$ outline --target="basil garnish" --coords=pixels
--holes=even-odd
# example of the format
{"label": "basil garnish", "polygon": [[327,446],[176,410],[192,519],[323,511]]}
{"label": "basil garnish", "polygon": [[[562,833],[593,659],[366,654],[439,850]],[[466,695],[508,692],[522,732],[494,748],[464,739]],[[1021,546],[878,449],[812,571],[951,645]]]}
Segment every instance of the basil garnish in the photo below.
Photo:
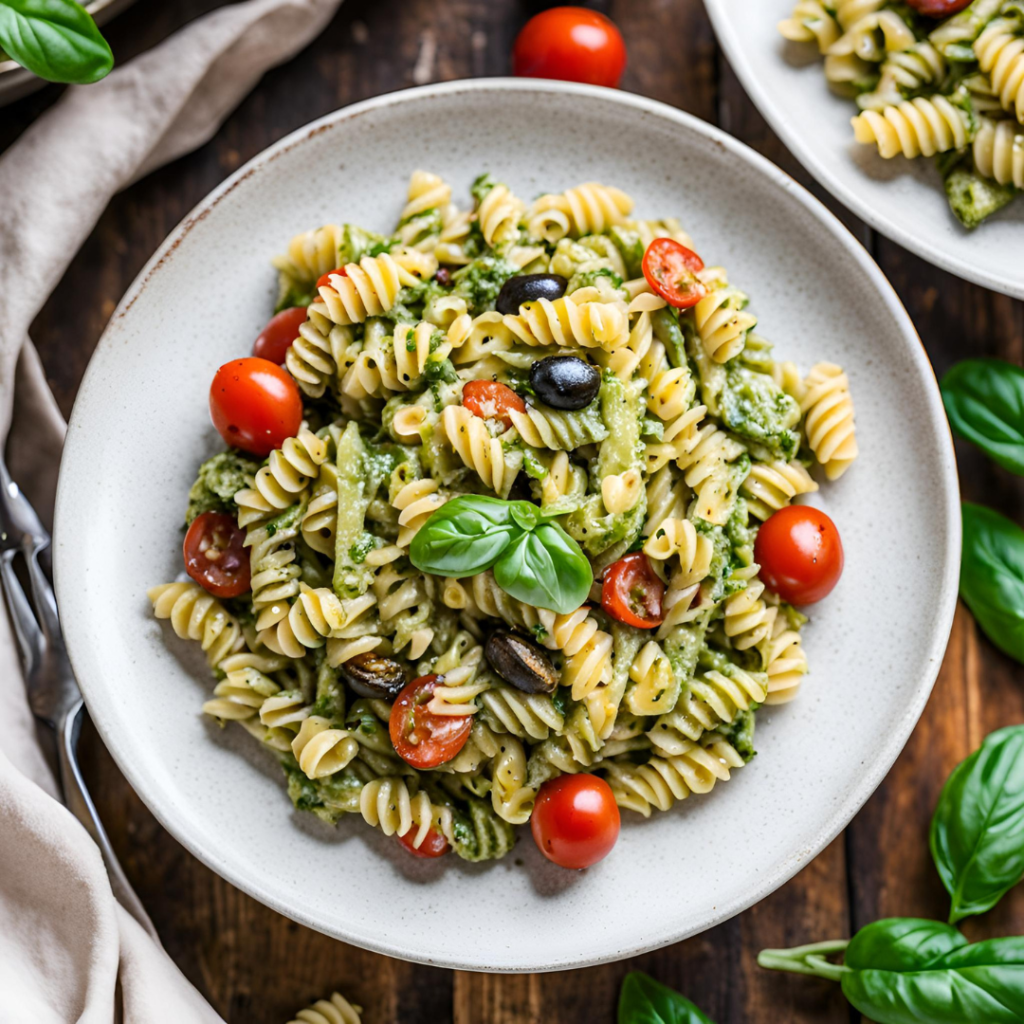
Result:
{"label": "basil garnish", "polygon": [[942,397],[951,426],[958,435],[975,444],[1010,472],[1024,476],[1024,369],[1003,361],[992,359],[972,359],[955,364],[944,376],[941,383]]}
{"label": "basil garnish", "polygon": [[642,972],[635,971],[627,975],[622,984],[618,1007],[618,1024],[714,1024],[692,1002],[673,990],[661,984]]}
{"label": "basil garnish", "polygon": [[586,599],[593,581],[592,567],[576,542],[541,509],[527,501],[509,501],[483,496],[465,495],[454,499],[432,514],[416,535],[410,547],[410,560],[419,570],[436,575],[452,577],[474,575],[492,568],[498,585],[517,600],[565,615],[579,608]]}
{"label": "basil garnish", "polygon": [[113,54],[92,18],[81,5],[71,0],[0,0],[0,50],[39,77],[53,82],[85,84],[97,81],[109,73],[113,65]]}
{"label": "basil garnish", "polygon": [[930,843],[935,864],[951,899],[950,924],[970,915],[982,913],[992,908],[1006,892],[1024,878],[1024,726],[1014,726],[992,733],[977,751],[966,759],[953,771],[942,792],[931,826]]}

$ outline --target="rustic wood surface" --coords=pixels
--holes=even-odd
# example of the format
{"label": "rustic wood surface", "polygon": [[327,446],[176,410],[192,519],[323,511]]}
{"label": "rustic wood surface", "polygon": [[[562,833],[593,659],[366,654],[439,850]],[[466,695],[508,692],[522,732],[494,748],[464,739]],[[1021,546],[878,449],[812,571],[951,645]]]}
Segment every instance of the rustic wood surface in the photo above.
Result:
{"label": "rustic wood surface", "polygon": [[[118,853],[174,960],[228,1022],[275,1024],[308,1001],[339,987],[366,1008],[366,1024],[533,1024],[612,1024],[619,982],[629,969],[640,968],[691,996],[718,1024],[821,1024],[857,1019],[833,985],[758,971],[757,950],[846,935],[878,915],[944,916],[947,902],[927,852],[927,828],[935,800],[948,771],[996,727],[1024,721],[1024,689],[1019,668],[992,648],[961,606],[935,693],[907,747],[888,777],[843,835],[788,884],[757,906],[699,937],[636,959],[581,971],[529,976],[480,975],[411,965],[349,947],[290,922],[233,888],[189,855],[162,829],[131,790],[94,733],[85,739],[85,773]],[[116,196],[35,324],[33,333],[61,408],[68,414],[86,363],[116,303],[156,246],[192,206],[240,164],[303,123],[355,100],[429,81],[507,73],[509,48],[520,25],[542,4],[500,0],[348,0],[319,40],[287,65],[269,73],[210,143]],[[938,373],[965,355],[993,355],[1021,362],[1024,348],[1024,305],[948,276],[863,227],[811,181],[759,117],[718,48],[700,0],[614,0],[598,5],[617,21],[626,39],[631,61],[622,87],[680,107],[723,127],[779,164],[834,209],[871,251],[907,305]],[[142,1],[108,30],[119,60],[125,60],[219,3],[215,0]],[[968,447],[958,446],[964,494],[1024,520],[1022,484]],[[1024,932],[1024,889],[1017,889],[992,913],[965,926],[972,938]],[[60,93],[53,87],[0,112],[0,148],[10,144]]]}

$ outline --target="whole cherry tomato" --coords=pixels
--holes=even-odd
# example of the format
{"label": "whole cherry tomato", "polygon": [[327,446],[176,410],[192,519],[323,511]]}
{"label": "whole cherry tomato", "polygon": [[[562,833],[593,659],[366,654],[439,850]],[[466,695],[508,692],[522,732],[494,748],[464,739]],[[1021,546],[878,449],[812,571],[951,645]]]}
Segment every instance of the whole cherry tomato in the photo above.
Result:
{"label": "whole cherry tomato", "polygon": [[936,18],[943,18],[958,12],[969,6],[972,0],[906,0],[909,6],[923,15]]}
{"label": "whole cherry tomato", "polygon": [[517,76],[572,81],[614,88],[618,85],[626,64],[626,48],[619,30],[608,18],[597,12],[578,7],[565,6],[548,9],[532,17],[517,36],[512,57],[513,73]]}
{"label": "whole cherry tomato", "polygon": [[576,869],[589,867],[607,856],[616,843],[620,829],[620,813],[609,784],[594,774],[563,775],[545,782],[540,788],[531,818],[531,829],[536,844],[546,858],[562,867]]}
{"label": "whole cherry tomato", "polygon": [[210,409],[213,423],[227,444],[262,457],[279,447],[288,438],[297,434],[302,422],[302,400],[293,378],[274,363],[262,358],[249,357],[231,361],[218,369],[210,388]]}
{"label": "whole cherry tomato", "polygon": [[601,601],[603,609],[612,617],[621,622],[638,628],[649,629],[659,626],[663,620],[662,605],[665,587],[651,566],[647,555],[642,552],[636,552],[625,556],[608,567],[603,574]]}
{"label": "whole cherry tomato", "polygon": [[315,292],[319,293],[319,288],[330,285],[330,277],[333,275],[347,277],[347,272],[345,267],[338,267],[321,275],[316,283]]}
{"label": "whole cherry tomato", "polygon": [[280,365],[284,364],[288,348],[298,336],[300,327],[307,319],[307,307],[298,306],[286,309],[275,315],[267,324],[254,343],[252,352],[254,356]]}
{"label": "whole cherry tomato", "polygon": [[526,403],[510,388],[498,382],[486,380],[473,380],[466,383],[463,389],[462,405],[475,415],[485,419],[500,419],[507,429],[512,426],[512,420],[508,413],[513,410],[526,413]]}
{"label": "whole cherry tomato", "polygon": [[420,769],[433,768],[454,758],[466,743],[472,726],[471,716],[452,716],[434,715],[427,707],[441,678],[436,675],[428,675],[414,680],[405,686],[393,703],[389,725],[390,736],[395,750],[408,764]]}
{"label": "whole cherry tomato", "polygon": [[419,828],[415,825],[402,835],[395,835],[398,842],[412,855],[420,858],[429,859],[441,857],[450,851],[450,846],[445,836],[434,829],[429,830],[418,848],[413,845],[413,840]]}
{"label": "whole cherry tomato", "polygon": [[657,238],[647,247],[642,262],[642,271],[650,287],[671,305],[677,308],[686,308],[696,305],[706,293],[706,287],[695,275],[705,267],[702,259],[694,252],[672,238]]}
{"label": "whole cherry tomato", "polygon": [[250,589],[250,560],[248,551],[244,547],[245,531],[239,528],[234,517],[228,514],[210,511],[197,515],[187,531],[183,547],[183,553],[186,570],[189,576],[216,598],[235,598]]}
{"label": "whole cherry tomato", "polygon": [[755,543],[754,557],[760,568],[760,576],[766,587],[791,604],[805,605],[818,602],[830,593],[840,578],[844,563],[843,549],[837,527],[826,514],[810,506],[790,505],[776,512],[760,527]]}

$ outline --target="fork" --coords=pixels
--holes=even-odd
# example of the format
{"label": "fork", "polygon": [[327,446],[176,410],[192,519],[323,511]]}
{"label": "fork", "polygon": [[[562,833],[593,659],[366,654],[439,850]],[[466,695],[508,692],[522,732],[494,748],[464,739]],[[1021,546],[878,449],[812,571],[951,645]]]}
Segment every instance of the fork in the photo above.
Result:
{"label": "fork", "polygon": [[[54,729],[60,781],[65,803],[99,846],[117,900],[159,944],[155,928],[121,868],[84,781],[77,758],[77,748],[86,709],[68,657],[60,625],[53,588],[49,580],[51,539],[30,503],[12,479],[0,455],[0,584],[6,597],[18,647],[29,702],[34,715]],[[14,561],[20,553],[30,583],[31,602],[15,572]]]}

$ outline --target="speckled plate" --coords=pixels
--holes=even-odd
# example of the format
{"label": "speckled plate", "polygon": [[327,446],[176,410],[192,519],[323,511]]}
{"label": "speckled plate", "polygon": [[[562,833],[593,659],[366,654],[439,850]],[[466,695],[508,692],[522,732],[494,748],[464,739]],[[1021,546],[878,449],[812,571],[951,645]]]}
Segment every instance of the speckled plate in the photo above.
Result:
{"label": "speckled plate", "polygon": [[754,104],[791,151],[824,188],[869,225],[927,261],[965,279],[1017,298],[1024,298],[1024,200],[1017,199],[972,232],[962,227],[949,209],[940,176],[932,159],[882,159],[874,147],[855,143],[849,119],[858,112],[852,101],[830,92],[816,47],[789,43],[778,34],[777,23],[790,15],[795,0],[704,0],[720,44]]}
{"label": "speckled plate", "polygon": [[[762,158],[716,129],[666,106],[623,93],[549,82],[481,79],[392,94],[341,110],[279,142],[226,181],[173,232],[131,287],[100,342],[76,403],[65,451],[57,510],[57,587],[70,652],[94,720],[124,773],[162,823],[209,867],[286,916],[344,940],[397,957],[474,970],[529,971],[582,966],[625,956],[689,936],[739,912],[781,885],[836,836],[881,780],[904,744],[929,695],[946,643],[954,608],[960,539],[954,456],[932,370],[905,311],[869,256],[818,202]],[[145,588],[179,574],[182,513],[195,466],[220,445],[206,413],[208,384],[217,365],[247,350],[273,306],[276,279],[268,261],[296,231],[342,219],[385,230],[396,220],[410,171],[422,165],[450,178],[464,203],[474,174],[489,168],[524,196],[597,178],[632,192],[640,215],[679,215],[708,262],[723,263],[751,297],[763,332],[804,369],[821,358],[846,365],[857,407],[861,458],[845,477],[815,497],[843,532],[847,569],[837,592],[814,613],[805,638],[812,669],[798,702],[758,715],[758,758],[711,794],[645,821],[628,811],[618,846],[607,860],[583,873],[564,872],[541,859],[527,833],[506,860],[488,865],[416,861],[357,818],[332,828],[290,808],[279,769],[240,728],[219,729],[198,710],[211,685],[202,659],[151,617]]]}

